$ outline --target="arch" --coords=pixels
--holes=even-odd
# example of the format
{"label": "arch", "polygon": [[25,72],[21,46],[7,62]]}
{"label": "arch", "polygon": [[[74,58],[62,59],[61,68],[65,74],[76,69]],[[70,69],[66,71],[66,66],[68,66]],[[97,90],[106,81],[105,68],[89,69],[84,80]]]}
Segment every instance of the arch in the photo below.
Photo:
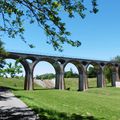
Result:
{"label": "arch", "polygon": [[110,63],[112,62],[107,62],[109,63],[106,63],[104,67],[109,66],[110,67],[114,67],[114,64]]}
{"label": "arch", "polygon": [[29,66],[28,67],[27,61],[25,61],[24,57],[20,57],[19,55],[9,54],[8,52],[8,55],[2,55],[2,59],[12,59],[16,61],[16,60],[22,64],[25,70],[26,71]]}
{"label": "arch", "polygon": [[116,69],[115,65],[109,62],[105,64],[104,68],[105,82],[105,86],[115,86],[112,84],[116,84],[112,82],[114,81],[115,83],[113,76],[116,71]]}
{"label": "arch", "polygon": [[[24,89],[24,82],[26,81],[24,79],[25,79],[25,76],[26,76],[26,68],[25,68],[25,63],[21,61],[18,61],[18,59],[14,59],[15,58],[7,57],[5,58],[4,56],[3,60],[5,60],[7,64],[6,63],[3,69],[6,69],[7,70],[8,67],[10,67],[13,68],[14,66],[13,66],[13,63],[15,65],[16,60],[18,62],[18,65],[21,65],[23,67],[21,68],[23,72],[22,73],[19,70],[17,74],[14,74],[14,73],[13,74],[7,73],[7,71],[6,71],[6,74],[5,73],[3,77],[9,78],[10,77],[12,80],[13,78],[18,79],[18,78],[23,81],[23,89]],[[15,83],[16,86],[18,85]],[[24,81],[23,80],[24,80]]]}
{"label": "arch", "polygon": [[25,61],[24,57],[23,57],[20,55],[15,54],[7,53],[7,55],[1,55],[0,53],[0,56],[2,56],[2,59],[12,59],[17,60],[23,65],[25,72],[25,77],[24,86],[24,90],[29,90],[30,88],[29,82],[30,84],[29,80],[30,82],[30,67],[27,61]]}
{"label": "arch", "polygon": [[80,73],[84,71],[84,67],[80,61],[78,60],[68,60],[64,65],[64,69],[68,63],[73,63],[71,64],[75,65],[78,70],[79,74]]}
{"label": "arch", "polygon": [[[57,73],[60,72],[60,67],[58,62],[53,59],[43,58],[42,58],[38,59],[38,60],[34,62],[33,67],[33,72],[35,72],[35,67],[41,62],[46,62],[50,64],[53,68],[55,72],[54,75],[55,77],[53,81],[52,79],[53,82],[52,83],[54,83],[54,87],[51,83],[52,82],[48,82],[47,80],[47,83],[51,84],[51,86],[52,88],[56,88],[59,89],[59,85],[58,87],[59,81],[57,77]],[[46,73],[50,73],[48,72],[50,71],[46,72]],[[49,86],[48,85],[48,87],[49,87]]]}
{"label": "arch", "polygon": [[[80,61],[75,60],[71,60],[67,61],[64,65],[64,71],[65,69],[67,66],[67,65],[71,64],[74,68],[75,69],[77,70],[77,73],[75,73],[71,71],[73,73],[75,74],[73,74],[74,78],[66,78],[64,79],[64,83],[66,87],[66,89],[71,90],[69,89],[74,90],[80,90],[81,79],[80,75],[81,77],[81,73],[83,75],[84,70],[83,66]],[[67,85],[68,84],[70,85]]]}
{"label": "arch", "polygon": [[92,62],[88,62],[87,66],[86,66],[88,78],[87,85],[88,83],[88,88],[92,88],[99,87],[99,78],[98,80],[99,73],[101,69],[101,68],[100,64],[94,61],[90,61]]}
{"label": "arch", "polygon": [[87,68],[90,64],[99,69],[100,68],[100,64],[94,61],[90,61],[92,62],[88,62],[87,66]]}
{"label": "arch", "polygon": [[120,64],[118,67],[118,75],[120,81]]}
{"label": "arch", "polygon": [[26,56],[28,57],[24,57],[24,61],[25,60],[30,63],[34,62],[36,59],[35,57],[31,56]]}
{"label": "arch", "polygon": [[54,68],[56,72],[59,71],[60,71],[60,67],[58,62],[53,59],[49,58],[40,58],[36,60],[33,65],[33,71],[35,67],[40,61],[44,61],[50,63]]}

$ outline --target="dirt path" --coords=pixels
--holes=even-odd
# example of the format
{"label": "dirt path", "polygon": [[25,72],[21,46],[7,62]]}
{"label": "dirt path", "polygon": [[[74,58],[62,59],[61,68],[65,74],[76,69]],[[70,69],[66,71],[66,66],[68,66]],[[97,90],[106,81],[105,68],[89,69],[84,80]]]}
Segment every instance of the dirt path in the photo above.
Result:
{"label": "dirt path", "polygon": [[14,94],[7,90],[1,90],[0,88],[0,120],[39,120],[39,119],[31,109],[27,107],[28,106],[19,99],[14,96]]}

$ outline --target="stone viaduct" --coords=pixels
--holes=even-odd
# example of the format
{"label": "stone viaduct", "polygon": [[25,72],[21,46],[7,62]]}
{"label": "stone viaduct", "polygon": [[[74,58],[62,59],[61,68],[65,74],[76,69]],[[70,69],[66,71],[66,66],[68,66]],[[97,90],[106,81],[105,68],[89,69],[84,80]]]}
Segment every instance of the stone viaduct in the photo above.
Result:
{"label": "stone viaduct", "polygon": [[[32,54],[20,53],[10,52],[6,55],[0,54],[0,58],[5,59],[15,59],[19,60],[19,61],[23,66],[25,70],[25,76],[24,89],[27,90],[32,90],[33,88],[33,71],[38,62],[43,61],[49,62],[54,68],[56,73],[56,77],[55,86],[56,89],[64,89],[64,69],[67,64],[70,63],[74,64],[78,70],[79,76],[79,81],[78,90],[81,91],[85,91],[87,88],[88,90],[87,75],[87,68],[90,64],[94,66],[96,68],[97,78],[97,87],[104,87],[105,85],[105,79],[103,71],[106,66],[111,66],[112,72],[112,80],[111,85],[113,86],[117,85],[114,83],[117,81],[119,81],[119,77],[118,72],[120,64],[116,62],[108,61],[94,60],[84,59],[74,58],[62,57],[54,56],[40,55]],[[28,61],[31,60],[32,62]]]}

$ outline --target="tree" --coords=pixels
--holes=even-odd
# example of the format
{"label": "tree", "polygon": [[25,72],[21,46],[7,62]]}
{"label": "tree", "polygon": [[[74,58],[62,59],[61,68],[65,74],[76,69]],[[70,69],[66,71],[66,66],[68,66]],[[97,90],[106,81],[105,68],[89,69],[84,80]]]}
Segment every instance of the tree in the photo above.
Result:
{"label": "tree", "polygon": [[51,73],[45,73],[47,74],[38,75],[37,74],[36,79],[41,79],[42,80],[46,79],[50,80],[54,78],[55,78],[55,74]]}
{"label": "tree", "polygon": [[4,45],[3,47],[4,43],[0,40],[0,53],[4,53],[5,52]]}
{"label": "tree", "polygon": [[17,60],[13,66],[11,62],[7,63],[7,68],[5,68],[5,72],[10,75],[11,78],[15,78],[13,77],[17,76],[17,74],[19,74],[23,72],[21,68],[22,68],[22,66],[18,64]]}
{"label": "tree", "polygon": [[118,55],[112,59],[112,61],[119,62],[120,62],[120,56]]}
{"label": "tree", "polygon": [[106,66],[104,70],[104,73],[106,78],[109,83],[112,81],[112,68],[110,66]]}
{"label": "tree", "polygon": [[[4,74],[4,70],[3,69],[6,63],[4,59],[3,61],[3,58],[0,57],[0,76],[3,76]],[[0,39],[0,52],[1,54],[5,53],[5,51],[3,45],[4,44]]]}
{"label": "tree", "polygon": [[67,78],[77,78],[78,76],[78,74],[73,72],[72,68],[70,68],[70,70],[65,72],[64,77]]}
{"label": "tree", "polygon": [[[32,48],[33,47],[35,47],[31,44],[28,44],[23,35],[25,30],[24,23],[24,22],[26,19],[30,21],[29,22],[30,24],[37,23],[45,32],[48,38],[48,39],[47,43],[52,45],[55,50],[63,51],[62,50],[62,44],[67,43],[73,46],[79,47],[81,44],[79,40],[75,41],[68,38],[71,34],[66,28],[66,24],[63,22],[61,16],[60,18],[60,13],[63,12],[67,14],[69,18],[71,18],[75,17],[75,13],[76,13],[82,18],[84,18],[86,14],[85,13],[86,10],[88,10],[85,6],[85,0],[0,0],[0,20],[1,20],[0,24],[0,28],[1,34],[7,33],[6,34],[11,38],[15,38],[16,36],[20,36],[20,38]],[[90,13],[96,13],[98,12],[97,5],[97,0],[92,0],[87,4],[91,4],[92,8],[90,11]]]}
{"label": "tree", "polygon": [[[112,59],[112,61],[119,62],[120,64],[120,56],[118,55]],[[120,68],[118,69],[119,77],[120,79]]]}
{"label": "tree", "polygon": [[[112,80],[112,66],[106,66],[104,70],[105,76],[107,78],[108,82],[111,82]],[[120,56],[118,55],[111,60],[111,61],[118,62],[120,62]],[[120,68],[118,72],[119,72],[119,78],[120,76]]]}
{"label": "tree", "polygon": [[96,72],[94,67],[89,67],[88,72],[88,76],[89,78],[93,78],[96,77]]}

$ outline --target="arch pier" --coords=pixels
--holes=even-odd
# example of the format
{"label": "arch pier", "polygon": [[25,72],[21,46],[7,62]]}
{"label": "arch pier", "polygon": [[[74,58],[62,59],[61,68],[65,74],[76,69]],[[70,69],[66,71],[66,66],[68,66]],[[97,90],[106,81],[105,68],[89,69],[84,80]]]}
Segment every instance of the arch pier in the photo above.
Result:
{"label": "arch pier", "polygon": [[54,68],[56,73],[55,88],[55,89],[59,89],[63,90],[65,86],[64,85],[64,72],[65,66],[69,63],[71,63],[75,65],[78,70],[79,76],[79,82],[78,86],[79,86],[78,90],[81,91],[86,91],[84,90],[88,89],[88,83],[87,68],[89,64],[97,65],[98,66],[96,71],[97,75],[97,87],[104,87],[106,83],[105,82],[104,68],[109,64],[112,66],[112,79],[111,84],[112,86],[116,86],[115,82],[118,81],[119,81],[119,68],[120,64],[116,62],[110,61],[92,60],[86,59],[74,58],[62,57],[56,56],[40,55],[32,54],[22,53],[8,52],[8,54],[6,55],[0,54],[0,58],[4,59],[7,58],[15,59],[19,60],[19,61],[23,66],[25,70],[25,74],[24,89],[27,90],[33,90],[34,87],[33,82],[34,84],[33,73],[34,69],[37,63],[41,61],[45,61],[50,63]]}

